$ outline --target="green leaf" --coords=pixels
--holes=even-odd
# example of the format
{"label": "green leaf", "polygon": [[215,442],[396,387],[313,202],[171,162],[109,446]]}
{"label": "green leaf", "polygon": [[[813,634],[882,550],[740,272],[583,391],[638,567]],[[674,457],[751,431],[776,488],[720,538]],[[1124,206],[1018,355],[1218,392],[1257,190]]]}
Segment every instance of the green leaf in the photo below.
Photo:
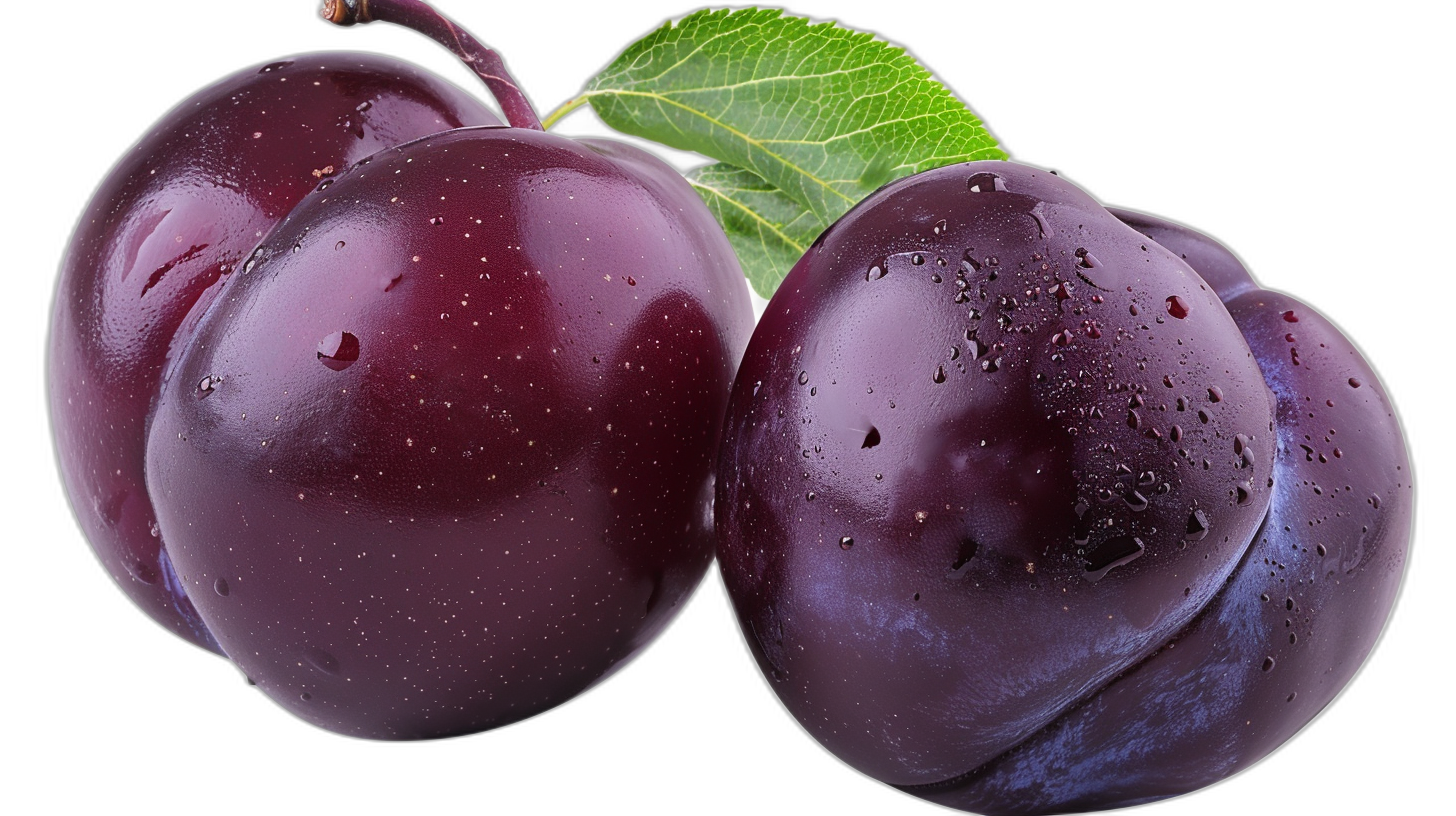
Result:
{"label": "green leaf", "polygon": [[586,99],[608,126],[680,149],[692,150],[751,172],[828,224],[889,179],[961,161],[1006,158],[980,120],[907,53],[866,33],[785,15],[779,9],[704,10],[663,26],[631,46],[590,83],[574,105]]}
{"label": "green leaf", "polygon": [[769,298],[787,273],[827,225],[800,204],[766,181],[750,172],[724,163],[716,163],[690,171],[686,179],[698,192],[723,228],[753,289],[764,298]]}

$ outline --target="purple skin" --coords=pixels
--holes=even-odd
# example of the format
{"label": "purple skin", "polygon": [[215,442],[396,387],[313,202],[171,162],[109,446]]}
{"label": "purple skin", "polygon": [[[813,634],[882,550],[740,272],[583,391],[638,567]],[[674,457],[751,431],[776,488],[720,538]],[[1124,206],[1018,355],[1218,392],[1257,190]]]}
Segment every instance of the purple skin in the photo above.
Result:
{"label": "purple skin", "polygon": [[[1145,216],[1124,216],[1172,247],[1149,241],[1074,187],[1043,171],[994,161],[943,168],[898,181],[873,194],[827,231],[784,281],[750,342],[732,395],[719,464],[717,511],[720,565],[751,650],[789,711],[832,753],[873,777],[946,805],[990,814],[1067,812],[1129,805],[1187,792],[1232,773],[1273,749],[1319,711],[1357,668],[1381,629],[1401,574],[1410,520],[1410,479],[1399,428],[1372,372],[1336,330],[1303,304],[1257,289],[1233,256],[1202,236]],[[1207,269],[1211,286],[1180,255]]]}
{"label": "purple skin", "polygon": [[376,55],[332,53],[304,55],[245,69],[199,92],[168,113],[109,173],[82,214],[63,261],[52,318],[48,358],[50,411],[60,471],[78,523],[106,570],[134,602],[169,630],[206,649],[219,649],[194,608],[167,555],[144,476],[146,428],[169,364],[189,342],[199,316],[257,243],[320,180],[381,149],[453,127],[498,124],[498,119],[476,99],[408,64]]}
{"label": "purple skin", "polygon": [[713,555],[712,469],[729,387],[753,323],[745,282],[730,247],[699,198],[673,169],[634,147],[595,140],[572,140],[524,128],[472,128],[427,137],[363,161],[304,199],[205,315],[162,392],[147,446],[148,476],[168,550],[207,627],[257,686],[294,714],[329,730],[383,740],[442,737],[501,726],[558,705],[612,673],[658,633],[705,573]]}

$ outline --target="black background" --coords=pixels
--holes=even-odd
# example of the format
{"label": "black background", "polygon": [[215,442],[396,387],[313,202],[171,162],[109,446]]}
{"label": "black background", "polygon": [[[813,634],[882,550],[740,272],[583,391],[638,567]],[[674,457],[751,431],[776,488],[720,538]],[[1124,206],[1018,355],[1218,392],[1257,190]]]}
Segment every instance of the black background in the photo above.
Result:
{"label": "black background", "polygon": [[[1102,200],[1194,224],[1235,249],[1266,287],[1294,291],[1343,325],[1382,373],[1414,441],[1422,434],[1431,376],[1417,372],[1428,354],[1420,310],[1445,298],[1433,273],[1444,210],[1421,211],[1408,197],[1422,177],[1411,127],[1389,93],[1406,79],[1396,39],[1379,19],[1326,20],[1322,37],[1246,19],[1069,19],[1045,9],[977,9],[976,19],[904,4],[855,12],[799,2],[792,11],[872,31],[906,46],[985,119],[1015,159],[1057,170]],[[771,813],[848,806],[856,813],[932,813],[936,810],[850,772],[812,744],[771,698],[736,634],[715,572],[675,626],[631,668],[567,707],[495,734],[421,745],[378,745],[332,736],[295,721],[246,685],[232,666],[180,642],[131,608],[91,556],[66,508],[45,433],[22,433],[23,470],[35,465],[41,532],[12,555],[12,584],[27,601],[12,616],[26,652],[9,656],[15,702],[41,721],[27,737],[106,791],[171,799],[191,792],[216,800],[272,800],[302,779],[333,805],[407,797],[420,807],[459,796],[485,810],[515,798],[569,811],[616,807],[639,813],[761,809]],[[56,43],[51,62],[32,65],[33,110],[44,114],[13,159],[44,171],[44,213],[36,269],[23,272],[30,421],[45,427],[41,357],[55,268],[84,201],[117,156],[184,95],[236,69],[309,50],[372,50],[414,60],[468,87],[473,78],[427,40],[386,26],[340,31],[315,20],[308,0],[170,8],[165,2],[45,29]],[[1419,532],[1409,582],[1386,638],[1351,690],[1288,747],[1245,775],[1197,796],[1147,809],[1149,815],[1385,809],[1438,783],[1412,774],[1413,736],[1438,724],[1423,634],[1434,605],[1429,540]],[[631,41],[690,4],[612,5],[583,16],[530,2],[514,17],[480,4],[441,1],[441,7],[501,52],[543,115],[570,96]],[[590,112],[579,112],[555,129],[566,135],[598,130]],[[1424,488],[1433,486],[1428,446],[1413,445]],[[12,223],[12,248],[33,238],[26,224]]]}

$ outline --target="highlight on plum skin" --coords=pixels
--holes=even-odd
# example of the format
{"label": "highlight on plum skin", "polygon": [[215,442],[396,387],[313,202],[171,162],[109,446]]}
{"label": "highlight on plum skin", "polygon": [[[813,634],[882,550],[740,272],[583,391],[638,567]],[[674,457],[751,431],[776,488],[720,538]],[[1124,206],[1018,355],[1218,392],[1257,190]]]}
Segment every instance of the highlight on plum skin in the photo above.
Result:
{"label": "highlight on plum skin", "polygon": [[1258,288],[1236,257],[1203,235],[1151,216],[1107,209],[1051,174],[1012,164],[980,163],[932,170],[886,186],[831,227],[787,277],[754,334],[734,388],[718,470],[719,564],[751,651],[782,702],[817,740],[854,767],[917,796],[980,814],[1036,814],[1119,808],[1189,792],[1235,773],[1286,741],[1334,697],[1364,660],[1385,622],[1402,575],[1411,522],[1411,482],[1402,433],[1377,377],[1332,324],[1297,300]]}

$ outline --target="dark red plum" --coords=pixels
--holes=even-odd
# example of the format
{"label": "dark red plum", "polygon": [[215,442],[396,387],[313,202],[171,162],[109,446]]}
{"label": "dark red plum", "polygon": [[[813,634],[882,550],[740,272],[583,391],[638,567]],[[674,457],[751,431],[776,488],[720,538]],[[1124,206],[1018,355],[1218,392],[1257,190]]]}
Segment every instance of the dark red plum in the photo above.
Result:
{"label": "dark red plum", "polygon": [[[1411,471],[1399,422],[1375,373],[1336,327],[1300,300],[1259,288],[1235,255],[1197,231],[1141,213],[1103,210],[1065,182],[1014,164],[947,167],[890,185],[831,228],[791,273],[750,344],[730,405],[719,477],[720,562],[751,648],[780,698],[813,735],[847,762],[910,793],[952,807],[988,814],[1066,813],[1135,805],[1196,790],[1248,767],[1289,739],[1339,693],[1367,657],[1387,619],[1402,577],[1412,522]],[[1185,523],[1132,528],[1162,505],[1192,509]],[[1130,535],[1139,543],[1101,555],[1107,541]],[[941,338],[968,318],[968,332],[949,346]],[[1142,468],[1173,474],[1166,492]],[[1115,484],[1099,483],[1111,461]]]}
{"label": "dark red plum", "polygon": [[202,647],[217,649],[168,559],[144,477],[145,430],[167,367],[189,340],[198,317],[263,236],[311,189],[356,161],[379,150],[449,128],[499,123],[497,118],[476,99],[410,65],[375,55],[335,53],[301,55],[245,69],[195,94],[163,117],[110,171],[81,216],[62,264],[51,324],[48,365],[50,410],[60,470],[77,520],[104,567],[133,601],[164,626]]}
{"label": "dark red plum", "polygon": [[744,278],[721,230],[683,179],[660,161],[627,145],[564,138],[521,127],[453,130],[377,154],[303,199],[206,314],[162,393],[147,448],[148,476],[172,559],[208,628],[258,687],[301,718],[339,732],[386,739],[441,737],[503,725],[557,705],[613,672],[659,631],[704,574],[713,556],[712,469],[728,390],[753,321]]}

